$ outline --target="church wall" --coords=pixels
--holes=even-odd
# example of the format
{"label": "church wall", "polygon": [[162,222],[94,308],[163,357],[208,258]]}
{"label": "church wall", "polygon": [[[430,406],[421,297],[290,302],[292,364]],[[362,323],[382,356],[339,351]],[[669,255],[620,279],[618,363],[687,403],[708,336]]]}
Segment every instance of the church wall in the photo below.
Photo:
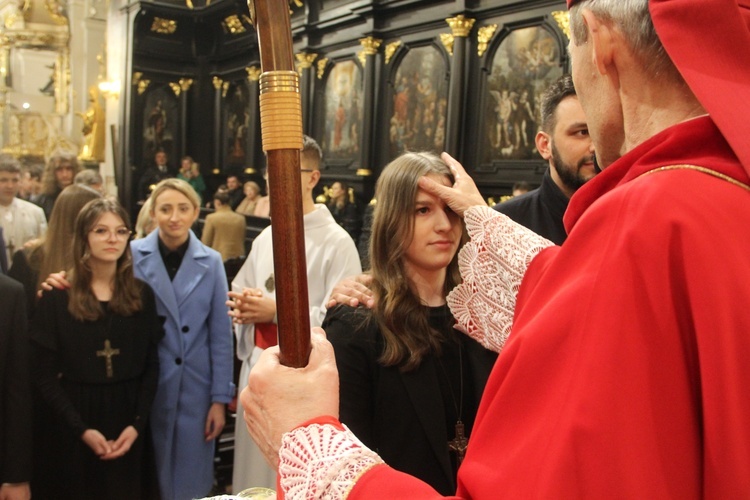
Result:
{"label": "church wall", "polygon": [[[456,0],[452,1],[401,0],[361,1],[325,0],[290,1],[293,38],[301,75],[305,132],[318,139],[325,152],[322,185],[340,179],[352,184],[363,202],[370,199],[379,170],[403,149],[450,150],[469,168],[486,196],[506,194],[515,180],[539,182],[546,166],[532,146],[538,120],[536,101],[541,88],[568,69],[565,34],[550,13],[565,10],[565,1]],[[258,50],[255,34],[241,2],[224,1],[191,10],[143,5],[136,17],[132,70],[150,83],[141,95],[133,95],[130,158],[137,171],[144,167],[149,155],[147,120],[160,95],[176,121],[171,144],[174,166],[184,153],[198,160],[208,184],[213,188],[231,170],[246,170],[259,179],[263,164],[257,104]],[[499,127],[501,100],[511,98],[517,110],[513,119]],[[451,27],[445,20],[460,15],[476,20],[467,33],[460,35],[462,23]],[[177,21],[172,34],[154,32],[155,17]],[[172,89],[188,79],[193,82],[177,97]]]}

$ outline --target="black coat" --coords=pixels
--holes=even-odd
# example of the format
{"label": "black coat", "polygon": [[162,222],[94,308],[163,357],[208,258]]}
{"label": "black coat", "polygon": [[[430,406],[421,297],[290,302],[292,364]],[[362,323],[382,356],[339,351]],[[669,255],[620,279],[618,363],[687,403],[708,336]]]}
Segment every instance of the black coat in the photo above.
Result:
{"label": "black coat", "polygon": [[563,222],[563,217],[568,205],[569,199],[557,186],[552,179],[548,168],[545,174],[540,187],[529,192],[494,206],[494,209],[506,215],[516,222],[558,245],[562,244],[567,237]]}
{"label": "black coat", "polygon": [[21,483],[30,481],[32,466],[32,433],[30,371],[28,358],[29,348],[26,311],[26,301],[23,285],[0,273],[0,360],[0,483]]}
{"label": "black coat", "polygon": [[[452,424],[449,429],[446,419],[446,405],[454,405],[441,380],[441,371],[444,367],[438,357],[432,354],[426,355],[418,368],[405,373],[395,366],[386,367],[377,362],[383,346],[383,338],[375,321],[363,323],[362,318],[368,315],[363,309],[355,310],[347,306],[339,306],[329,311],[323,324],[328,339],[333,344],[340,377],[340,418],[363,443],[378,453],[388,465],[425,481],[443,495],[454,495],[456,490],[456,480],[452,455],[448,449],[447,441],[455,436]],[[485,349],[468,337],[452,330],[461,343],[468,372],[463,374],[463,420],[469,433],[488,377],[498,354]]]}

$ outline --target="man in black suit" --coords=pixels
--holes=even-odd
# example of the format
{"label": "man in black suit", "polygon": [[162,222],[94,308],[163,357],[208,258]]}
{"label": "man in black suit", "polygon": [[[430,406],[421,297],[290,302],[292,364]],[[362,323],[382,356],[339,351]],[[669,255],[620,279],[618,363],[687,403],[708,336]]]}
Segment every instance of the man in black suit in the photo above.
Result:
{"label": "man in black suit", "polygon": [[137,195],[139,200],[144,200],[149,197],[154,186],[164,179],[174,177],[168,166],[168,157],[166,151],[160,150],[155,153],[154,161],[154,165],[147,168],[143,173],[139,181],[137,189]]}
{"label": "man in black suit", "polygon": [[32,434],[30,373],[28,359],[29,344],[27,336],[26,301],[24,290],[21,284],[0,273],[0,294],[3,298],[0,302],[0,500],[28,500],[30,496]]}
{"label": "man in black suit", "polygon": [[586,118],[579,101],[570,75],[565,75],[553,83],[543,94],[541,103],[542,125],[535,138],[537,150],[549,165],[539,188],[496,205],[495,209],[547,239],[558,245],[562,244],[567,236],[563,223],[563,216],[573,193],[596,174],[593,144],[589,136]]}

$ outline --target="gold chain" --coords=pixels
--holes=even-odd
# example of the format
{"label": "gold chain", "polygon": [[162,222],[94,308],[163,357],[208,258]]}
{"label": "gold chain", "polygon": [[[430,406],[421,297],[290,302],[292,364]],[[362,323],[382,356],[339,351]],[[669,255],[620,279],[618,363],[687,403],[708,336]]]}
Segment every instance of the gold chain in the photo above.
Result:
{"label": "gold chain", "polygon": [[750,185],[745,184],[729,176],[708,168],[689,164],[683,164],[679,165],[675,165],[659,167],[648,171],[638,176],[641,177],[655,173],[665,171],[685,169],[698,171],[710,175],[728,182],[734,185],[742,188],[750,192]]}

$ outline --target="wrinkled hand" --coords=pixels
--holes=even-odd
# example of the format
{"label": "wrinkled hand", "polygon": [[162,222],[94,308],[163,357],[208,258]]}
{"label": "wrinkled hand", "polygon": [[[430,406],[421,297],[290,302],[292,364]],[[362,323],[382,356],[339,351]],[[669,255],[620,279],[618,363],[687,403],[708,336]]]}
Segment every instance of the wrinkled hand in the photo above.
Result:
{"label": "wrinkled hand", "polygon": [[361,275],[347,278],[338,283],[333,289],[326,307],[330,309],[339,304],[348,305],[352,307],[356,307],[361,304],[370,309],[374,306],[374,300],[372,291],[369,287],[372,282],[372,276],[368,274],[359,274]]}
{"label": "wrinkled hand", "polygon": [[112,450],[111,452],[100,457],[103,460],[112,460],[120,457],[126,454],[131,448],[138,436],[137,430],[132,426],[127,426],[121,433],[117,440],[113,442],[109,442]]}
{"label": "wrinkled hand", "polygon": [[31,497],[30,487],[28,482],[24,483],[7,483],[0,485],[0,500],[29,500]]}
{"label": "wrinkled hand", "polygon": [[225,405],[222,403],[213,403],[209,409],[207,416],[204,433],[206,442],[213,440],[220,435],[225,425]]}
{"label": "wrinkled hand", "polygon": [[240,397],[248,430],[268,462],[273,468],[278,468],[278,451],[280,447],[282,435],[309,420],[325,415],[338,416],[339,404],[338,374],[332,345],[326,340],[324,331],[317,327],[312,329],[311,341],[312,347],[308,365],[302,368],[291,368],[279,364],[279,346],[266,349],[249,375],[248,385],[242,392]]}
{"label": "wrinkled hand", "polygon": [[105,438],[100,432],[94,429],[88,429],[82,434],[82,439],[85,443],[85,444],[91,448],[95,455],[102,457],[112,453],[112,443]]}
{"label": "wrinkled hand", "polygon": [[445,186],[427,177],[423,177],[419,179],[419,186],[426,191],[440,198],[457,214],[462,217],[465,211],[474,206],[480,205],[485,206],[487,205],[471,177],[466,172],[461,164],[446,153],[442,153],[441,157],[449,167],[454,175],[455,181],[452,187]]}
{"label": "wrinkled hand", "polygon": [[274,299],[263,295],[262,290],[255,288],[244,288],[241,293],[232,291],[228,292],[229,300],[225,303],[231,309],[228,313],[235,324],[266,323],[273,322],[276,315],[276,303]]}
{"label": "wrinkled hand", "polygon": [[39,289],[36,296],[41,297],[43,291],[50,291],[54,288],[61,289],[66,289],[71,287],[70,283],[67,279],[67,274],[64,270],[57,273],[51,273],[40,285],[40,291]]}

